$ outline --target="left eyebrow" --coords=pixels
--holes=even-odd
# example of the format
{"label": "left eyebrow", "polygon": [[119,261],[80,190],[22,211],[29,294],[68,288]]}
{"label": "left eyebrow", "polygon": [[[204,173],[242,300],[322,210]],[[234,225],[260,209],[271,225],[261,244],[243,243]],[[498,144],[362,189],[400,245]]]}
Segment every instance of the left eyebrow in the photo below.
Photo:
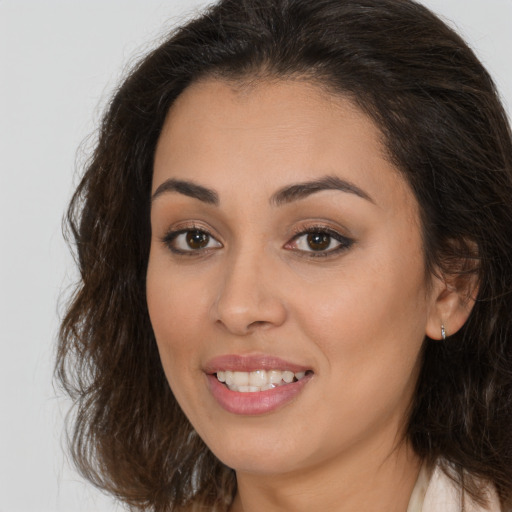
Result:
{"label": "left eyebrow", "polygon": [[271,204],[278,206],[305,198],[315,193],[326,190],[338,190],[347,193],[353,194],[374,204],[376,204],[370,195],[352,183],[335,176],[325,176],[319,179],[291,185],[284,187],[273,194],[270,200]]}
{"label": "left eyebrow", "polygon": [[199,200],[200,201],[217,206],[219,205],[219,198],[217,193],[213,190],[189,181],[175,179],[171,178],[160,184],[152,196],[151,201],[152,202],[162,194],[170,192],[176,192]]}

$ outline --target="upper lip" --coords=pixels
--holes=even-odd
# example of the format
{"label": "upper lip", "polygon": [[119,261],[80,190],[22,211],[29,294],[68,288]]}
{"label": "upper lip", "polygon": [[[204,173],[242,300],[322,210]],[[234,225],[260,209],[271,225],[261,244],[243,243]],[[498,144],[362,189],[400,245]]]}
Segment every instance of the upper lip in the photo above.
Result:
{"label": "upper lip", "polygon": [[312,368],[302,365],[296,364],[274,356],[260,354],[248,355],[227,354],[212,358],[205,364],[204,369],[205,373],[209,374],[213,374],[219,371],[237,371],[250,372],[258,370],[273,370],[292,371],[293,373],[310,371]]}

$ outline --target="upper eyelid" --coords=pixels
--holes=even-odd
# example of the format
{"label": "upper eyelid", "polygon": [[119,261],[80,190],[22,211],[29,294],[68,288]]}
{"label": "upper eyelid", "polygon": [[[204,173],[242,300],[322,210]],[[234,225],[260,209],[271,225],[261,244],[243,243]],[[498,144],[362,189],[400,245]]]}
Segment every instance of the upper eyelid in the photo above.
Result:
{"label": "upper eyelid", "polygon": [[344,234],[343,231],[347,231],[346,229],[336,228],[323,224],[314,223],[316,224],[304,225],[297,227],[293,229],[292,239],[305,234],[312,233],[325,233],[330,235],[334,237],[338,237],[347,240],[351,240],[354,238],[350,235]]}
{"label": "upper eyelid", "polygon": [[203,232],[216,239],[220,238],[215,234],[215,230],[210,227],[206,226],[201,223],[195,221],[191,221],[188,223],[179,223],[175,226],[166,229],[165,233],[163,236],[164,238],[170,235],[174,235],[174,236],[190,231],[198,231]]}
{"label": "upper eyelid", "polygon": [[325,230],[308,230],[295,234],[291,240],[292,241],[307,235],[312,234],[325,234],[338,241],[349,240],[351,240],[349,238],[341,234],[334,231],[327,230],[323,229]]}

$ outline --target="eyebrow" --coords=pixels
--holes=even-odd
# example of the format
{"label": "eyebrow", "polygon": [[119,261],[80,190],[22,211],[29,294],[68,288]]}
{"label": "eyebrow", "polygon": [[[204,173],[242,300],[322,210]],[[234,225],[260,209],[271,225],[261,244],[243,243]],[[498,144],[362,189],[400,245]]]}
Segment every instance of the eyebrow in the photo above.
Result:
{"label": "eyebrow", "polygon": [[[328,190],[336,190],[353,194],[370,202],[376,204],[370,195],[352,183],[335,176],[325,176],[319,179],[291,185],[282,188],[272,195],[269,202],[277,207],[298,200],[305,198],[317,192]],[[151,199],[152,202],[162,194],[170,192],[176,192],[194,198],[211,205],[218,206],[220,202],[218,194],[216,191],[189,181],[170,178],[158,186]]]}
{"label": "eyebrow", "polygon": [[215,191],[189,181],[173,179],[172,178],[165,181],[158,186],[151,199],[152,202],[162,194],[170,192],[176,192],[199,200],[208,204],[219,206],[219,199],[218,195]]}
{"label": "eyebrow", "polygon": [[326,190],[338,190],[344,192],[353,194],[370,202],[376,204],[370,195],[352,183],[335,176],[328,175],[319,179],[287,186],[277,191],[271,198],[271,203],[278,206],[305,198],[315,193]]}

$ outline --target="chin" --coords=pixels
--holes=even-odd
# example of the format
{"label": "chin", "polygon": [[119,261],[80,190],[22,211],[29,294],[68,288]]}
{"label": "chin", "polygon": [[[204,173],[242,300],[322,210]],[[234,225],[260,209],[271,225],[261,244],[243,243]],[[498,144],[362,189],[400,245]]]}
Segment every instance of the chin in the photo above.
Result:
{"label": "chin", "polygon": [[[311,440],[294,437],[291,432],[282,429],[278,426],[263,428],[259,427],[252,429],[246,428],[236,432],[225,429],[223,438],[205,439],[206,443],[214,454],[226,465],[237,472],[257,474],[283,474],[295,471],[312,462],[312,458],[318,455],[318,450],[315,450],[316,443]],[[303,448],[307,446],[307,451]]]}
{"label": "chin", "polygon": [[263,450],[265,451],[257,450],[255,452],[235,453],[226,453],[224,458],[219,457],[221,461],[229,467],[233,469],[238,473],[242,473],[264,475],[274,475],[292,473],[301,467],[298,461],[292,460],[288,457],[284,457],[275,453],[276,450],[274,446],[274,450]]}

